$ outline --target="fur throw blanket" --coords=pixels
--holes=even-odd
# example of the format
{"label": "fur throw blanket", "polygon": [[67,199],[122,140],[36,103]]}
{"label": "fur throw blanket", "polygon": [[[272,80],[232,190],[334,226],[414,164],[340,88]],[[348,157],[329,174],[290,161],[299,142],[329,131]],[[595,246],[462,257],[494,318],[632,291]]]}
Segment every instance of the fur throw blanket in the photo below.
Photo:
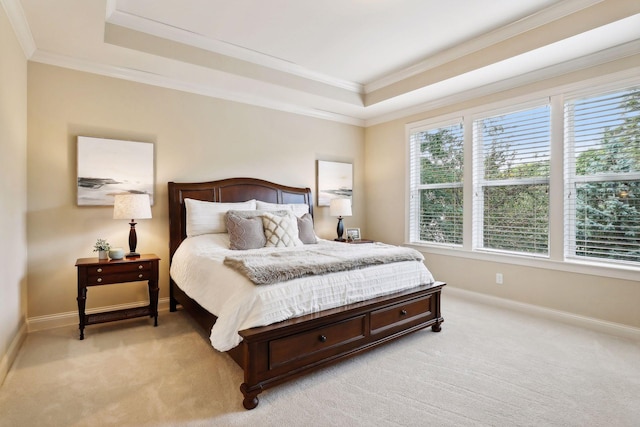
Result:
{"label": "fur throw blanket", "polygon": [[380,244],[340,244],[306,246],[302,248],[264,253],[239,254],[225,257],[224,264],[238,271],[257,285],[271,284],[303,277],[363,268],[370,266],[394,262],[411,261],[423,261],[424,257],[417,251],[409,248]]}

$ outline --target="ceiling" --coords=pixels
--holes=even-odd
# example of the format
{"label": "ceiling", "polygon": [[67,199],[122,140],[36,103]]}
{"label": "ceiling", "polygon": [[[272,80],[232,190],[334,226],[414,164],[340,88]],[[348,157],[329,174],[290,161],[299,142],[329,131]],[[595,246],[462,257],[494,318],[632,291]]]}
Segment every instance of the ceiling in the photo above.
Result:
{"label": "ceiling", "polygon": [[640,1],[634,0],[275,0],[0,0],[30,60],[301,114],[365,126],[429,108],[434,105],[450,102],[632,55],[640,52]]}

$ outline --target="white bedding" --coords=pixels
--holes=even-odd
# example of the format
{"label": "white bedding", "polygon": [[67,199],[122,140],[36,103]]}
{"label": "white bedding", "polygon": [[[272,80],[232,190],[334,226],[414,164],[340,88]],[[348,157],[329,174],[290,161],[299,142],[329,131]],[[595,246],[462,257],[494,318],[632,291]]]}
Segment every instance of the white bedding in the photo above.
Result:
{"label": "white bedding", "polygon": [[[185,293],[218,318],[211,332],[210,339],[214,349],[226,351],[238,345],[241,340],[238,331],[254,327],[267,325],[294,317],[369,299],[434,282],[433,277],[422,262],[409,261],[374,266],[356,270],[301,278],[275,284],[258,286],[236,271],[222,264],[226,255],[239,253],[229,249],[229,238],[226,233],[216,234],[207,234],[188,238],[183,241],[173,256],[170,272],[172,279]],[[282,248],[263,248],[244,251],[245,253],[282,251]],[[339,242],[319,240],[319,245],[346,245]],[[285,249],[305,251],[305,246]],[[355,251],[362,245],[351,245]]]}

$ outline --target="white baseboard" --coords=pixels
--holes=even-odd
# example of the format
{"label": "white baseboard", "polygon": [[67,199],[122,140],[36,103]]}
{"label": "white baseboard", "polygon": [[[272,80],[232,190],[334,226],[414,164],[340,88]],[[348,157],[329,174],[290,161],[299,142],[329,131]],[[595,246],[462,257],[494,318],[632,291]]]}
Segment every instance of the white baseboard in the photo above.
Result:
{"label": "white baseboard", "polygon": [[[513,310],[568,324],[634,340],[640,340],[640,329],[625,325],[551,309],[479,293],[447,285],[443,291],[443,294],[470,300],[475,302]],[[0,363],[0,383],[14,359],[15,353],[25,338],[27,332],[31,332],[65,326],[73,325],[78,323],[78,311],[29,318],[14,340],[9,350]],[[149,304],[146,302],[128,304],[98,308],[86,311],[90,313],[127,308],[139,307]],[[159,312],[169,311],[169,298],[161,298],[158,307]]]}
{"label": "white baseboard", "polygon": [[2,357],[0,361],[0,386],[2,385],[10,369],[18,354],[18,352],[27,336],[27,324],[23,322],[17,333],[10,344],[6,353]]}
{"label": "white baseboard", "polygon": [[[78,311],[69,312],[33,317],[27,319],[27,328],[28,332],[32,332],[77,324],[78,324]],[[141,307],[148,305],[148,301],[146,302],[142,302],[123,304],[119,305],[95,308],[86,310],[87,314],[97,313],[97,312],[117,310],[130,308]],[[158,302],[158,312],[169,311],[169,298],[161,298]]]}
{"label": "white baseboard", "polygon": [[578,315],[571,313],[542,307],[479,293],[454,287],[447,285],[443,292],[443,294],[470,300],[479,303],[526,313],[532,315],[608,334],[625,338],[636,340],[640,340],[640,328],[633,327],[621,324]]}

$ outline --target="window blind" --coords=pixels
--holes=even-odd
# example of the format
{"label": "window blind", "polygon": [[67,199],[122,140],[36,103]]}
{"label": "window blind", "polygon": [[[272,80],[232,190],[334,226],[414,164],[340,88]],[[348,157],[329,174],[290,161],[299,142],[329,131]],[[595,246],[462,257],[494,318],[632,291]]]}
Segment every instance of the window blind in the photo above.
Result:
{"label": "window blind", "polygon": [[640,262],[640,87],[626,90],[570,99],[565,104],[565,196],[565,256],[570,257],[604,259],[617,262]]}
{"label": "window blind", "polygon": [[474,120],[474,186],[474,247],[480,248],[548,255],[549,227],[550,124],[550,105],[537,107]]}
{"label": "window blind", "polygon": [[463,122],[459,120],[451,124],[431,129],[421,129],[413,131],[410,136],[411,156],[411,240],[415,242],[428,242],[458,245],[462,245],[463,209]]}

